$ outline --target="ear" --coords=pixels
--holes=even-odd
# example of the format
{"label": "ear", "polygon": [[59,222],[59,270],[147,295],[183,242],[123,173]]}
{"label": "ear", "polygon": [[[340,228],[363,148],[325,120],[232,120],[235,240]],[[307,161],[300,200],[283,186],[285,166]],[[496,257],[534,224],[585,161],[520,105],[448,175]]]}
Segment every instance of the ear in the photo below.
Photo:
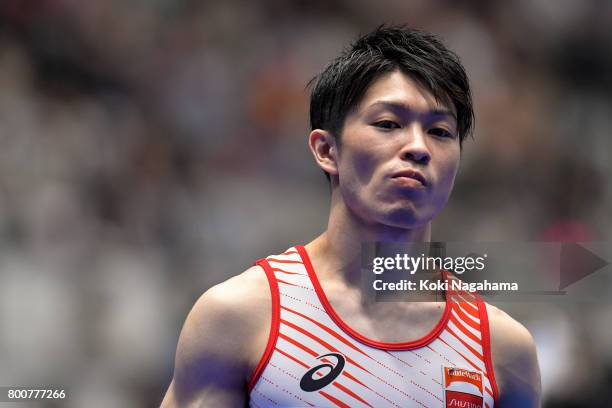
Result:
{"label": "ear", "polygon": [[338,170],[337,162],[338,156],[338,151],[335,137],[328,131],[320,129],[314,129],[309,135],[309,147],[316,161],[320,168],[331,175],[338,175]]}

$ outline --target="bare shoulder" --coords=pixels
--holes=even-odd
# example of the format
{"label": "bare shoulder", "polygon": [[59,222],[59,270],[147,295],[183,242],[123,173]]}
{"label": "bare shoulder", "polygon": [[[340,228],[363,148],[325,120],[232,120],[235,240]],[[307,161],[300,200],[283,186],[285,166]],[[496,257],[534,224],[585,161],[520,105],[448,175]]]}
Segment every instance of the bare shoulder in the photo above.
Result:
{"label": "bare shoulder", "polygon": [[261,267],[255,266],[234,277],[207,290],[196,302],[187,317],[180,335],[176,351],[174,377],[162,406],[182,406],[196,402],[204,406],[219,404],[230,406],[241,404],[245,397],[245,385],[251,365],[250,360],[253,353],[253,347],[269,326],[271,311],[271,296],[266,276]]}
{"label": "bare shoulder", "polygon": [[264,270],[259,266],[253,266],[242,273],[214,286],[205,292],[198,300],[189,315],[196,321],[201,319],[208,320],[212,318],[226,318],[229,314],[233,319],[224,321],[224,325],[239,321],[243,323],[250,320],[259,310],[261,306],[269,307],[271,297],[268,283]]}
{"label": "bare shoulder", "polygon": [[500,309],[492,305],[486,304],[489,319],[491,351],[494,372],[500,392],[499,406],[509,406],[538,407],[540,403],[541,388],[540,375],[534,339],[528,330],[522,324]]}
{"label": "bare shoulder", "polygon": [[[242,344],[249,342],[252,329],[261,326],[258,317],[269,312],[270,304],[270,292],[265,274],[260,266],[254,266],[242,273],[207,290],[196,302],[186,319],[179,345],[183,344],[206,347],[230,348],[234,354],[242,348]],[[221,339],[225,340],[219,343],[212,341]],[[229,338],[229,334],[236,335]],[[218,328],[222,330],[210,330]]]}
{"label": "bare shoulder", "polygon": [[[185,336],[181,335],[188,344],[193,343],[202,347],[212,347],[227,348],[231,349],[234,355],[251,339],[251,335],[254,328],[259,328],[261,324],[260,317],[269,314],[270,304],[270,292],[265,274],[261,267],[255,265],[242,273],[207,290],[197,301],[187,317],[184,328]],[[223,339],[223,342],[218,343],[213,341]],[[210,330],[216,328],[222,330]]]}

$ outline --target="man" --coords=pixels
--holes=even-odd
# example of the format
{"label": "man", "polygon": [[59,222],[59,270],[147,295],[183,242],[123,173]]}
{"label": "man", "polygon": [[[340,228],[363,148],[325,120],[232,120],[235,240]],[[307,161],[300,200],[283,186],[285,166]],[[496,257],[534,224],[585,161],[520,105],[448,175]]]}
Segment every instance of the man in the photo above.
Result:
{"label": "man", "polygon": [[459,165],[462,140],[471,132],[473,115],[468,79],[458,59],[433,36],[403,27],[382,27],[361,38],[318,76],[312,92],[309,145],[318,166],[326,173],[331,185],[331,205],[327,230],[311,242],[257,262],[255,266],[205,292],[188,315],[178,343],[174,376],[162,405],[166,407],[297,406],[405,406],[539,407],[540,379],[533,340],[528,331],[509,316],[468,293],[444,294],[444,302],[372,302],[360,291],[361,245],[365,242],[430,242],[431,221],[447,203]]}

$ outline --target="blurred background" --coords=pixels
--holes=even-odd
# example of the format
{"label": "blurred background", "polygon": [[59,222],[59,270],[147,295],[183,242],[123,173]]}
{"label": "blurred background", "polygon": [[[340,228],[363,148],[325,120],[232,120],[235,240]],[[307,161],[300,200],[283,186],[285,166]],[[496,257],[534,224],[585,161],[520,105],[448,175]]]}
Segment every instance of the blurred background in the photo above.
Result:
{"label": "blurred background", "polygon": [[[382,23],[404,23],[439,34],[462,58],[472,82],[477,120],[475,137],[464,144],[460,173],[450,203],[434,224],[434,239],[461,241],[609,241],[612,224],[612,32],[612,2],[570,0],[495,2],[435,0],[282,1],[96,0],[5,0],[0,3],[0,385],[55,385],[69,390],[70,400],[36,406],[99,407],[146,407],[159,405],[172,376],[176,342],[186,313],[204,290],[248,268],[254,260],[310,240],[325,229],[328,206],[327,182],[308,152],[308,81],[352,39]],[[542,370],[545,407],[607,406],[612,390],[612,305],[608,302],[576,302],[568,306],[545,303],[508,305],[505,309],[525,324],[536,337]],[[612,293],[612,281],[604,276],[596,284]]]}

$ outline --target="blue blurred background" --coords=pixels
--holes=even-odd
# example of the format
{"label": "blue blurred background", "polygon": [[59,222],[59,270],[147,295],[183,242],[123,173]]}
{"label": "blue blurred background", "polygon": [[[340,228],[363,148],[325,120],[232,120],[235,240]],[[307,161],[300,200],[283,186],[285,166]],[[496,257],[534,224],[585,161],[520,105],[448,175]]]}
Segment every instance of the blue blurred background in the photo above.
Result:
{"label": "blue blurred background", "polygon": [[[305,84],[352,39],[382,23],[404,23],[438,34],[461,56],[472,82],[477,120],[475,137],[464,145],[460,174],[448,206],[435,222],[433,238],[442,241],[609,241],[612,224],[612,2],[575,0],[494,2],[435,0],[282,1],[94,0],[7,0],[0,2],[0,385],[59,385],[71,390],[69,401],[38,406],[99,407],[141,407],[158,405],[171,379],[176,341],[187,311],[204,290],[247,268],[256,259],[312,239],[325,228],[328,208],[327,182],[307,151],[308,100]],[[538,344],[546,407],[605,406],[612,392],[612,303],[603,301],[562,306],[548,303],[507,305],[506,309],[532,330]],[[612,295],[612,280],[604,276],[595,284]]]}

